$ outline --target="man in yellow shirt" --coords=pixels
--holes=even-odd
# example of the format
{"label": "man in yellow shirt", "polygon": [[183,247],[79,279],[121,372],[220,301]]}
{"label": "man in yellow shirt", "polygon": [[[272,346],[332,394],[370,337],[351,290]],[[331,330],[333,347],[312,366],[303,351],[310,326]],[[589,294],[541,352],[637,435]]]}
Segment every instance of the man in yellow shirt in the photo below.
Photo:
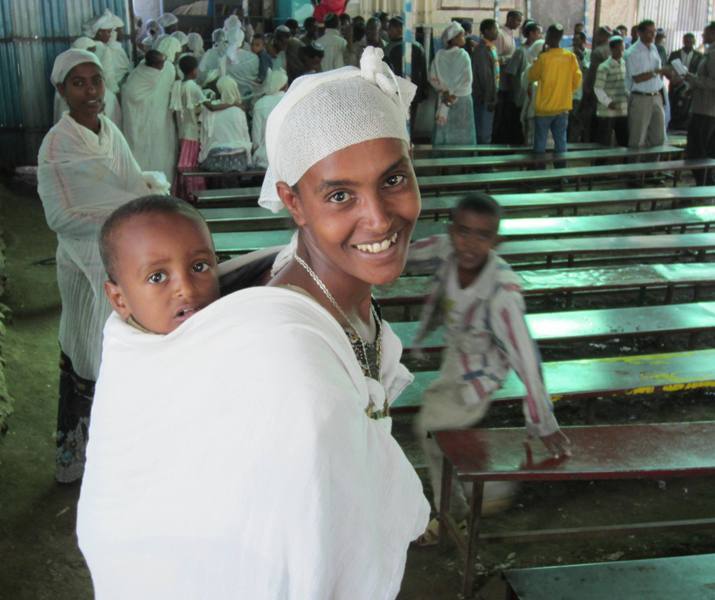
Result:
{"label": "man in yellow shirt", "polygon": [[576,57],[573,53],[558,47],[564,32],[561,24],[552,24],[547,31],[544,49],[532,66],[528,74],[529,81],[537,83],[537,92],[535,106],[535,118],[534,153],[544,153],[548,132],[551,131],[554,141],[556,154],[566,152],[568,117],[569,112],[572,108],[572,99],[581,82],[582,76]]}

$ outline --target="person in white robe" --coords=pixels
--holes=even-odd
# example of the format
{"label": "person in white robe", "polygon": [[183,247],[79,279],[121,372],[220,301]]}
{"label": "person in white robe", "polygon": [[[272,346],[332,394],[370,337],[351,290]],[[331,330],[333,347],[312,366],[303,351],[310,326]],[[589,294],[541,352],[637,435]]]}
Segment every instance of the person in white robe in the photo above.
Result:
{"label": "person in white robe", "polygon": [[[105,328],[103,357],[90,434],[87,468],[78,505],[77,530],[79,545],[90,568],[96,599],[131,598],[297,600],[394,600],[400,589],[409,544],[427,525],[429,507],[416,472],[390,432],[390,417],[370,418],[368,411],[390,405],[412,378],[400,362],[401,344],[386,322],[380,321],[380,365],[367,376],[341,321],[313,293],[282,286],[246,289],[217,300],[164,337],[142,332],[113,315]],[[271,116],[268,127],[269,180],[288,184],[327,155],[367,141],[402,148],[409,165],[406,126],[411,88],[383,71],[381,56],[361,69],[331,72],[332,79],[319,79],[290,90]],[[294,250],[303,245],[300,229],[298,245],[285,250],[276,268],[294,270]],[[418,188],[412,172],[409,201],[415,221],[419,210]],[[261,198],[270,205],[281,204],[274,185]],[[323,136],[304,146],[317,129]],[[285,127],[300,137],[280,136]],[[356,91],[370,101],[360,107]],[[334,98],[326,107],[324,93]]]}
{"label": "person in white robe", "polygon": [[59,341],[62,354],[61,395],[58,413],[57,458],[56,478],[62,482],[75,481],[82,476],[92,389],[99,370],[102,329],[111,309],[103,294],[104,271],[99,258],[98,233],[103,221],[118,206],[138,196],[168,191],[168,182],[159,174],[142,172],[119,129],[93,106],[101,106],[102,85],[81,81],[83,86],[94,85],[95,100],[89,102],[84,91],[79,101],[71,94],[78,67],[95,66],[101,74],[101,64],[95,54],[84,50],[70,49],[57,56],[52,72],[51,82],[67,99],[69,109],[45,136],[38,155],[38,191],[49,227],[57,234],[58,245],[56,257],[58,282],[62,304],[59,331]]}
{"label": "person in white robe", "polygon": [[[111,119],[120,130],[122,129],[122,114],[120,104],[116,94],[105,86],[104,101],[104,114]],[[70,110],[65,100],[59,92],[55,90],[53,109],[53,122],[57,123],[65,112]],[[84,50],[95,53],[96,47],[96,41],[85,36],[77,38],[72,44],[70,48]]]}
{"label": "person in white robe", "polygon": [[169,34],[173,33],[177,29],[178,25],[178,19],[172,12],[168,12],[162,14],[157,20],[157,22],[161,27],[164,33]]}
{"label": "person in white robe", "polygon": [[204,106],[200,115],[201,127],[201,147],[198,157],[198,161],[202,168],[211,171],[223,172],[242,171],[251,166],[251,140],[246,115],[241,107],[242,99],[238,86],[234,79],[229,76],[224,76],[219,78],[216,84],[220,97],[219,105],[233,105],[223,110],[216,111]]}
{"label": "person in white robe", "polygon": [[[173,116],[169,106],[171,91],[176,78],[175,66],[158,51],[152,50],[147,53],[146,58],[132,71],[121,90],[124,113],[123,123],[125,136],[138,163],[144,170],[159,171],[165,174],[168,181],[173,181],[178,151],[177,134]],[[169,44],[179,44],[172,38],[167,38]]]}
{"label": "person in white robe", "polygon": [[119,32],[124,28],[124,23],[122,19],[112,13],[112,24],[113,28],[111,33],[110,40],[107,45],[112,54],[115,77],[120,88],[133,66],[122,43],[118,39]]}
{"label": "person in white robe", "polygon": [[268,160],[265,141],[265,131],[267,120],[271,112],[284,96],[288,81],[287,73],[280,69],[273,70],[269,68],[263,86],[263,95],[256,103],[253,108],[252,130],[253,152],[253,162],[255,167],[265,169],[268,165]]}
{"label": "person in white robe", "polygon": [[206,51],[202,57],[199,64],[199,83],[204,83],[208,74],[213,71],[218,71],[221,76],[226,74],[226,69],[228,42],[226,36],[226,32],[222,29],[217,29],[212,32],[213,47]]}
{"label": "person in white robe", "polygon": [[[259,66],[260,62],[258,56],[251,51],[244,48],[245,34],[239,22],[230,26],[226,34],[228,42],[226,68],[226,74],[234,78],[238,85],[242,98],[247,104],[251,103],[259,87],[258,80]],[[233,14],[229,19],[236,18]]]}
{"label": "person in white robe", "polygon": [[188,43],[187,41],[188,50],[197,60],[201,61],[204,54],[204,42],[202,36],[198,33],[192,32],[188,34]]}

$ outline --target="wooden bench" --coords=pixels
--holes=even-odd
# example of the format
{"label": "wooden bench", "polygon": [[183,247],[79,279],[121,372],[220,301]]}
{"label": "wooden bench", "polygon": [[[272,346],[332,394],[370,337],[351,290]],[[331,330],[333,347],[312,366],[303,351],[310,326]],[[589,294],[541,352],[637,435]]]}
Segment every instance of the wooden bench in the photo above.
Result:
{"label": "wooden bench", "polygon": [[[545,383],[554,402],[564,399],[584,399],[604,396],[649,394],[715,387],[715,349],[650,355],[639,355],[608,358],[595,358],[561,361],[549,361],[542,363]],[[420,371],[415,374],[415,380],[394,402],[391,408],[394,413],[415,411],[421,406],[424,393],[429,386],[439,375],[439,371]],[[510,371],[501,388],[491,396],[493,401],[504,403],[520,403],[526,394],[523,383],[514,372]]]}
{"label": "wooden bench", "polygon": [[581,600],[596,600],[606,598],[617,600],[705,600],[715,598],[715,554],[694,555],[598,563],[566,565],[536,568],[511,569],[502,573],[507,585],[507,600],[553,600],[577,597]]}
{"label": "wooden bench", "polygon": [[[431,144],[415,144],[412,148],[414,156],[439,156],[456,155],[460,156],[479,155],[491,155],[521,153],[533,151],[533,146],[524,144],[519,145],[505,144],[461,145],[434,146]],[[604,149],[604,146],[596,143],[568,143],[566,152],[582,150]],[[553,150],[553,146],[549,146],[546,150]]]}
{"label": "wooden bench", "polygon": [[[698,531],[715,526],[714,518],[617,525],[597,525],[575,529],[555,529],[524,532],[508,532],[480,535],[481,511],[484,482],[497,480],[553,482],[558,481],[632,479],[663,479],[715,475],[715,453],[712,442],[715,437],[715,421],[683,423],[615,425],[562,428],[572,443],[573,457],[556,459],[549,456],[539,441],[525,443],[524,428],[443,431],[434,433],[434,437],[444,455],[441,491],[440,522],[440,540],[444,545],[451,536],[464,558],[463,595],[471,597],[474,577],[474,564],[479,542],[527,542],[584,535],[592,536],[612,536],[616,533],[631,534],[657,529],[661,530],[686,529]],[[460,532],[449,512],[453,473],[461,482],[473,484],[470,506],[470,515],[466,539]]]}
{"label": "wooden bench", "polygon": [[[594,180],[613,179],[623,180],[624,178],[644,176],[656,172],[670,171],[675,173],[715,167],[715,159],[690,159],[684,160],[576,167],[543,170],[523,171],[506,171],[452,175],[418,176],[418,184],[421,192],[440,194],[446,192],[503,189],[534,187],[567,179],[579,188],[582,181],[587,181],[590,185]],[[257,187],[228,188],[220,190],[204,190],[197,194],[197,203],[203,206],[210,202],[230,201],[237,206],[256,205],[261,188]],[[672,184],[678,183],[675,177]]]}
{"label": "wooden bench", "polygon": [[[583,310],[527,314],[526,319],[533,338],[539,342],[555,342],[595,340],[606,338],[631,336],[658,335],[666,333],[684,333],[715,329],[715,301],[678,304]],[[400,339],[406,352],[415,350],[413,341],[419,328],[419,321],[391,323],[391,327]],[[429,352],[441,350],[444,346],[444,328],[439,328],[430,333],[422,342],[422,349]]]}
{"label": "wooden bench", "polygon": [[[566,210],[576,215],[581,210],[601,206],[618,209],[629,208],[635,205],[638,210],[645,204],[654,210],[659,202],[668,202],[671,208],[676,208],[680,203],[689,202],[700,203],[715,199],[715,186],[692,186],[694,187],[656,188],[520,194],[495,194],[494,197],[507,215],[514,213],[542,211],[557,212],[559,217]],[[266,229],[286,227],[293,222],[287,211],[283,210],[278,213],[273,213],[256,205],[243,207],[231,206],[232,201],[230,197],[218,197],[216,201],[205,199],[200,202],[200,211],[210,225],[231,223],[231,227],[245,229],[253,227]],[[448,215],[464,194],[438,196],[422,195],[421,219],[433,219]]]}
{"label": "wooden bench", "polygon": [[[614,215],[606,215],[505,219],[501,221],[499,232],[504,239],[554,237],[620,233],[680,229],[681,233],[688,227],[698,227],[707,231],[715,219],[715,206],[685,208]],[[263,247],[287,244],[293,232],[286,229],[281,230],[235,231],[230,230],[213,233],[217,252],[222,253],[230,252],[235,253],[246,252]],[[419,239],[447,232],[448,223],[419,221],[413,233],[413,239]],[[216,224],[212,224],[212,230],[215,230]]]}
{"label": "wooden bench", "polygon": [[521,171],[502,171],[491,173],[476,173],[457,175],[442,175],[417,177],[420,191],[439,193],[456,190],[483,190],[531,187],[556,182],[575,186],[578,190],[584,180],[590,187],[595,180],[614,179],[623,180],[629,178],[642,177],[659,172],[672,172],[676,175],[673,180],[673,184],[677,184],[679,172],[715,168],[715,159],[687,159],[671,161],[645,162],[611,165],[575,167],[525,172]]}
{"label": "wooden bench", "polygon": [[[678,263],[674,264],[630,265],[563,269],[522,270],[518,273],[522,281],[522,290],[525,295],[534,295],[564,293],[571,294],[576,292],[655,288],[667,288],[665,303],[671,303],[674,287],[707,284],[715,285],[715,263]],[[403,276],[390,285],[379,286],[374,289],[374,294],[382,306],[402,306],[421,303],[429,292],[432,279],[427,276]]]}
{"label": "wooden bench", "polygon": [[[618,147],[589,150],[572,151],[559,155],[550,153],[543,155],[537,155],[532,152],[502,155],[459,157],[425,158],[414,159],[413,164],[415,171],[418,175],[425,175],[433,171],[453,171],[470,172],[488,169],[504,169],[533,166],[539,166],[553,163],[557,161],[564,163],[583,161],[589,162],[598,161],[622,163],[626,159],[633,156],[633,151],[629,148]],[[665,145],[644,149],[638,152],[637,159],[642,161],[648,158],[658,160],[671,160],[680,158],[684,156],[684,149]]]}

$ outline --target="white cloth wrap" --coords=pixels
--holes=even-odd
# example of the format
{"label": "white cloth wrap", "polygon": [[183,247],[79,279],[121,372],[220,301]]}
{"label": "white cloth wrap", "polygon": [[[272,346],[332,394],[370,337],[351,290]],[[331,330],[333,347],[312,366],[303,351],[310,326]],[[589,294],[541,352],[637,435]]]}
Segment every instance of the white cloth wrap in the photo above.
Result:
{"label": "white cloth wrap", "polygon": [[200,60],[204,53],[204,43],[203,39],[200,34],[194,32],[190,32],[187,37],[188,39],[187,44],[190,51],[194,56],[198,60]]}
{"label": "white cloth wrap", "polygon": [[245,113],[241,108],[234,106],[223,110],[211,112],[204,107],[200,115],[201,126],[200,131],[200,152],[198,158],[199,163],[202,163],[213,149],[218,148],[228,149],[232,153],[244,149],[249,167],[252,163],[251,158],[251,149],[252,145]]}
{"label": "white cloth wrap", "polygon": [[165,29],[170,26],[174,25],[178,23],[178,19],[173,13],[167,12],[169,13],[163,13],[157,20],[158,24]]}
{"label": "white cloth wrap", "polygon": [[152,193],[168,193],[168,182],[163,179],[163,191],[157,187],[160,177],[142,172],[121,133],[113,123],[103,115],[99,117],[101,125],[99,135],[80,125],[66,113],[44,138],[38,157],[38,190],[49,227],[56,232],[58,241],[57,256],[58,282],[62,303],[59,333],[60,347],[70,358],[76,373],[85,379],[96,380],[100,359],[102,329],[111,309],[102,290],[106,276],[99,254],[98,235],[102,224],[113,210],[132,199]]}
{"label": "white cloth wrap", "polygon": [[80,64],[87,63],[93,63],[103,71],[103,66],[96,54],[83,49],[78,49],[72,48],[61,53],[56,57],[53,66],[50,79],[55,88],[58,84],[63,83],[67,76],[74,67]]}
{"label": "white cloth wrap", "polygon": [[465,31],[462,25],[456,21],[452,21],[447,27],[444,31],[441,38],[442,42],[445,46],[453,39]]}
{"label": "white cloth wrap", "polygon": [[346,335],[334,318],[311,298],[284,288],[251,288],[220,299],[165,336],[142,333],[112,315],[105,328],[102,366],[96,390],[77,520],[78,542],[90,569],[97,598],[131,598],[297,600],[316,599],[393,600],[399,591],[409,542],[425,531],[429,510],[419,478],[389,430],[389,420],[374,421],[364,414],[373,390],[393,399],[411,378],[399,363],[400,343],[387,324],[383,328],[381,377],[384,385],[365,379]]}
{"label": "white cloth wrap", "polygon": [[234,104],[241,101],[241,95],[236,81],[229,76],[222,76],[217,81],[216,86],[221,98],[221,102],[228,104]]}
{"label": "white cloth wrap", "polygon": [[91,51],[90,48],[96,48],[96,41],[86,36],[81,36],[75,39],[71,45],[71,49],[77,49],[82,50]]}
{"label": "white cloth wrap", "polygon": [[259,205],[276,213],[283,206],[276,190],[276,183],[281,181],[293,186],[310,167],[331,154],[352,145],[378,138],[397,138],[409,143],[408,121],[409,109],[416,87],[410,82],[394,75],[382,60],[382,49],[366,47],[361,59],[361,68],[347,67],[323,73],[302,76],[294,81],[285,95],[270,114],[266,128],[266,146],[269,164],[260,194]]}
{"label": "white cloth wrap", "polygon": [[181,31],[176,31],[172,33],[171,32],[170,36],[176,39],[182,47],[188,44],[188,38],[187,34]]}
{"label": "white cloth wrap", "polygon": [[288,76],[285,70],[281,69],[274,69],[268,68],[263,84],[262,93],[266,96],[272,95],[281,91],[284,86],[288,83]]}
{"label": "white cloth wrap", "polygon": [[157,43],[156,49],[166,57],[166,61],[173,63],[176,59],[176,55],[181,52],[181,45],[175,37],[167,36]]}

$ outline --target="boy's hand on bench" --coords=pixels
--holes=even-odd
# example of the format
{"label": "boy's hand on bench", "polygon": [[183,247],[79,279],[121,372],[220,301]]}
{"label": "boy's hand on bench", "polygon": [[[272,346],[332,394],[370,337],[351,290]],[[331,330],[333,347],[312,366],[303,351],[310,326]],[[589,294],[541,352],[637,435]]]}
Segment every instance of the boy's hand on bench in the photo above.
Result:
{"label": "boy's hand on bench", "polygon": [[571,443],[568,437],[560,430],[559,430],[551,434],[540,438],[544,445],[554,458],[569,457],[572,455],[571,450]]}

